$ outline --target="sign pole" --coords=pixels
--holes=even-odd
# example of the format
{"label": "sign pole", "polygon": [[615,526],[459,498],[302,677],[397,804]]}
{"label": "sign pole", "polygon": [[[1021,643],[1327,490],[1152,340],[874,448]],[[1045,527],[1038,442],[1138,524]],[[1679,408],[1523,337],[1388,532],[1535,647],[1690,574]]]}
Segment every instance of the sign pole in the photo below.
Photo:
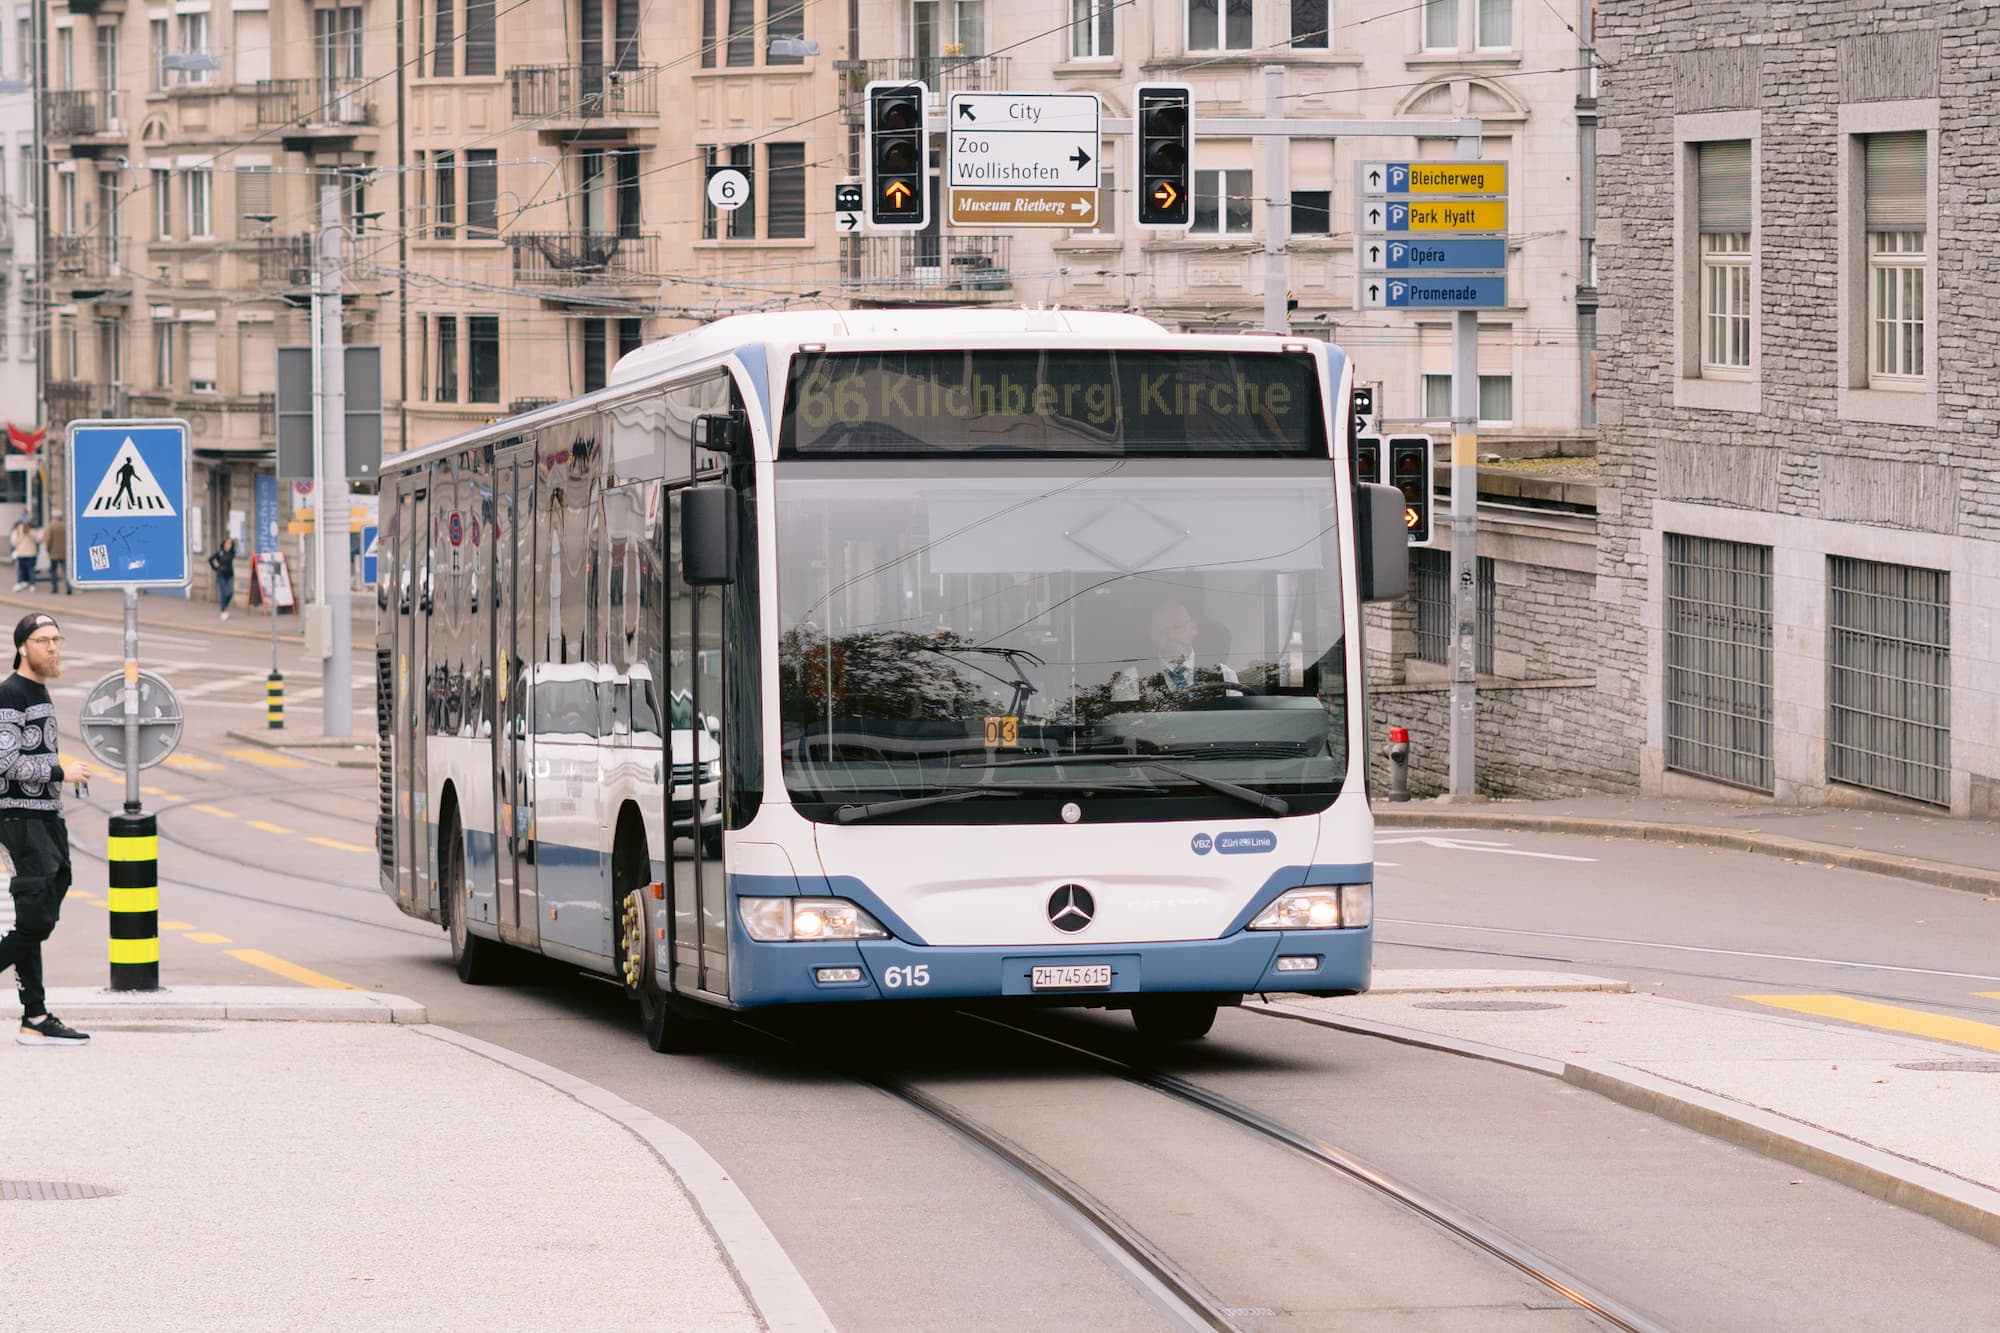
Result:
{"label": "sign pole", "polygon": [[[1477,652],[1478,632],[1477,522],[1477,424],[1479,413],[1478,349],[1478,310],[1460,309],[1453,320],[1451,575],[1450,601],[1453,632],[1448,702],[1449,790],[1453,796],[1470,796],[1476,793]],[[1482,145],[1478,137],[1460,137],[1457,157],[1467,161],[1479,159]]]}
{"label": "sign pole", "polygon": [[315,509],[322,591],[330,625],[323,648],[328,654],[323,663],[323,734],[332,739],[352,736],[351,585],[348,556],[349,493],[345,433],[345,355],[342,322],[341,225],[339,187],[325,184],[321,190],[321,252],[324,277],[320,284],[322,329],[319,345],[323,395],[319,405],[322,428],[321,482]]}
{"label": "sign pole", "polygon": [[136,815],[141,811],[139,784],[138,635],[138,593],[136,588],[126,587],[123,591],[124,613],[124,684],[122,693],[125,740],[125,786],[124,809],[127,814]]}
{"label": "sign pole", "polygon": [[[1263,294],[1264,313],[1262,328],[1266,333],[1290,333],[1287,297],[1286,251],[1290,229],[1290,194],[1287,175],[1291,138],[1271,133],[1264,136],[1265,164],[1266,231]],[[1273,65],[1264,68],[1264,103],[1266,120],[1277,121],[1285,117],[1285,66]],[[1217,201],[1226,213],[1227,201]]]}

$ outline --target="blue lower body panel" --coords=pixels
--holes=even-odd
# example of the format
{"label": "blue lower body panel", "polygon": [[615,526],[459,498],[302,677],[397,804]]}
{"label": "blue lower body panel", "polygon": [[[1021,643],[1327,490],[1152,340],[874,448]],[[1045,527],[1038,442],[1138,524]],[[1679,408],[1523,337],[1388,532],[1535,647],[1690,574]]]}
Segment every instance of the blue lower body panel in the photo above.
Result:
{"label": "blue lower body panel", "polygon": [[[755,943],[732,931],[732,984],[738,1006],[846,1001],[1027,996],[1079,1004],[1118,1003],[1140,993],[1189,992],[1240,994],[1267,991],[1362,991],[1370,984],[1372,928],[1346,930],[1285,932],[1240,931],[1222,939],[1110,945],[1101,949],[914,945],[896,939],[824,943]],[[1085,966],[1109,963],[1112,983],[1107,990],[1035,990],[1030,983],[1033,966]],[[1316,970],[1277,972],[1274,965],[1279,957],[1317,957]],[[859,968],[860,981],[820,982],[815,973],[824,968]]]}

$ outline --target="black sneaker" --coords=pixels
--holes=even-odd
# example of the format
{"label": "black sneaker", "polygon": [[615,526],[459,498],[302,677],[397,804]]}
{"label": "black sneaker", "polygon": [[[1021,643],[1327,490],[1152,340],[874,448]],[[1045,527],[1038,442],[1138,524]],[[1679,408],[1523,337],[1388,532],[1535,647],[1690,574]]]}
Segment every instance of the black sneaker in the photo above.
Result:
{"label": "black sneaker", "polygon": [[23,1019],[17,1037],[17,1043],[23,1045],[45,1045],[78,1046],[87,1044],[90,1039],[88,1035],[71,1028],[50,1013],[35,1019]]}

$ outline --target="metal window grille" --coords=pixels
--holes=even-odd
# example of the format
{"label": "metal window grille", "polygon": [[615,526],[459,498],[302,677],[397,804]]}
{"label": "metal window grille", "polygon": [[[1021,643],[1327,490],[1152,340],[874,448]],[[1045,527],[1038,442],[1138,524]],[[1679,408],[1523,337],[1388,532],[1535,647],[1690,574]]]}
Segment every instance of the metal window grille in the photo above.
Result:
{"label": "metal window grille", "polygon": [[1772,751],[1773,668],[1771,548],[1670,533],[1666,535],[1667,568],[1665,658],[1666,722],[1666,763],[1668,768],[1766,792],[1775,784]]}
{"label": "metal window grille", "polygon": [[[1417,660],[1447,665],[1451,640],[1450,555],[1448,551],[1419,548],[1411,550],[1417,618]],[[1477,560],[1478,608],[1476,671],[1489,675],[1493,673],[1494,612],[1496,595],[1493,559],[1482,557]]]}
{"label": "metal window grille", "polygon": [[1949,576],[1946,572],[1832,556],[1829,562],[1829,617],[1828,776],[1832,780],[1943,806],[1950,801],[1950,671]]}

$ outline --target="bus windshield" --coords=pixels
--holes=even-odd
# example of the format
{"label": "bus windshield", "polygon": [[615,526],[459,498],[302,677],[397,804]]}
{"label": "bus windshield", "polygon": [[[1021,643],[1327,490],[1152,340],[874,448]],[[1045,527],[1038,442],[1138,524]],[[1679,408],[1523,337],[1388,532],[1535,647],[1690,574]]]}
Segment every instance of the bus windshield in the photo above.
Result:
{"label": "bus windshield", "polygon": [[1325,808],[1344,775],[1347,696],[1331,463],[1320,460],[1209,457],[1015,461],[919,460],[781,461],[776,482],[783,777],[793,800],[809,818],[830,819],[847,803],[947,794],[980,784],[1005,786],[993,799],[940,804],[907,814],[915,822],[1025,822],[1056,818],[1063,803],[1089,795],[1094,817],[1146,820],[1245,814],[1195,775],[1280,796],[1294,813]]}

